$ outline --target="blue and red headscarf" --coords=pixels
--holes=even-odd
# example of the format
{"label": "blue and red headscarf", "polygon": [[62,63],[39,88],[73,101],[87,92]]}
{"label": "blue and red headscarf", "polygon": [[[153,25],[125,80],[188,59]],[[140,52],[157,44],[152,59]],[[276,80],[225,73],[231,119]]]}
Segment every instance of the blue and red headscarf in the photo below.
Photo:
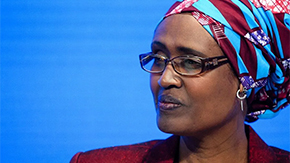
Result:
{"label": "blue and red headscarf", "polygon": [[241,83],[247,91],[247,96],[249,108],[246,121],[251,122],[261,118],[270,118],[275,116],[281,110],[286,107],[290,107],[290,86],[289,82],[290,68],[290,1],[286,0],[185,0],[176,2],[169,10],[166,14],[164,18],[174,14],[185,12],[190,12],[198,21],[212,36],[217,42],[224,53],[228,58],[234,71],[237,75]]}

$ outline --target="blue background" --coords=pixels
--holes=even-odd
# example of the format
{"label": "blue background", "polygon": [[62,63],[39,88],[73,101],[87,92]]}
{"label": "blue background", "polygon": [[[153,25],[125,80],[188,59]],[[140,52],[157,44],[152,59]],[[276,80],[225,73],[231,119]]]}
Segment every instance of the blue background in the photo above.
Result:
{"label": "blue background", "polygon": [[[139,65],[138,54],[150,51],[150,45],[155,27],[163,15],[174,2],[173,0],[150,0],[144,1],[126,0],[105,1],[49,0],[32,0],[28,1],[12,0],[1,0],[1,163],[28,162],[68,162],[76,152],[115,145],[130,144],[155,139],[161,139],[170,136],[159,131],[156,126],[154,106],[149,87],[149,74],[142,71]],[[279,116],[271,120],[260,120],[252,124],[254,128],[267,143],[290,151],[289,134],[289,108],[281,112]]]}

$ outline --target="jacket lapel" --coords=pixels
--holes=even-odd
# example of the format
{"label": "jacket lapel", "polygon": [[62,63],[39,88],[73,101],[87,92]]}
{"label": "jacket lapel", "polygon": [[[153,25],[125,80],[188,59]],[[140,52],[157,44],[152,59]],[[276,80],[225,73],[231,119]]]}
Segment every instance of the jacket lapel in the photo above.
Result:
{"label": "jacket lapel", "polygon": [[253,129],[249,126],[246,126],[246,128],[248,127],[248,135],[249,147],[248,151],[249,157],[248,155],[249,161],[248,159],[249,163],[258,163],[256,162],[263,163],[272,163],[276,162],[276,156],[274,151],[261,139]]}
{"label": "jacket lapel", "polygon": [[[173,135],[165,140],[157,143],[148,151],[148,155],[147,156],[143,162],[146,163],[174,163],[178,157],[179,143],[179,136]],[[249,146],[248,153],[249,154],[248,159],[249,163],[271,163],[276,162],[276,157],[275,153],[257,134],[250,126],[247,125],[245,126],[248,137]]]}
{"label": "jacket lapel", "polygon": [[179,146],[179,136],[174,135],[170,137],[163,141],[161,141],[154,145],[150,150],[145,160],[143,161],[146,163],[173,163],[175,158],[177,158]]}

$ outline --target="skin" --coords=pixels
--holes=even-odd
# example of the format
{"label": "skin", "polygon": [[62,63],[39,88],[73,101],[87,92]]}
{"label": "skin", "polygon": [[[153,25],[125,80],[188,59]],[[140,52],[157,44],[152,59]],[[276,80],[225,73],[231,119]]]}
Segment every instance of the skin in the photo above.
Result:
{"label": "skin", "polygon": [[[157,116],[157,123],[160,130],[164,132],[180,135],[179,162],[247,162],[247,140],[244,128],[244,119],[247,108],[244,105],[244,113],[240,109],[240,102],[236,97],[236,93],[239,87],[239,82],[237,78],[234,74],[229,64],[224,65],[196,76],[181,76],[174,71],[172,65],[169,63],[163,73],[150,75],[150,84],[156,108]],[[199,23],[189,14],[177,14],[168,17],[160,23],[156,30],[152,43],[152,52],[172,58],[178,56],[190,53],[204,58],[224,55],[220,48],[215,41]],[[163,96],[165,100],[158,103],[158,97]],[[174,98],[173,102],[169,97]]]}

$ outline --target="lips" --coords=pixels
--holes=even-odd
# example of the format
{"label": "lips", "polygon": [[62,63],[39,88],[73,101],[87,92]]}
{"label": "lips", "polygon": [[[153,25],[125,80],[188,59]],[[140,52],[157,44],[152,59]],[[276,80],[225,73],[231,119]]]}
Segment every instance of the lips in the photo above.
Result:
{"label": "lips", "polygon": [[177,99],[169,95],[160,95],[158,98],[158,108],[161,110],[173,110],[178,108],[184,105]]}

